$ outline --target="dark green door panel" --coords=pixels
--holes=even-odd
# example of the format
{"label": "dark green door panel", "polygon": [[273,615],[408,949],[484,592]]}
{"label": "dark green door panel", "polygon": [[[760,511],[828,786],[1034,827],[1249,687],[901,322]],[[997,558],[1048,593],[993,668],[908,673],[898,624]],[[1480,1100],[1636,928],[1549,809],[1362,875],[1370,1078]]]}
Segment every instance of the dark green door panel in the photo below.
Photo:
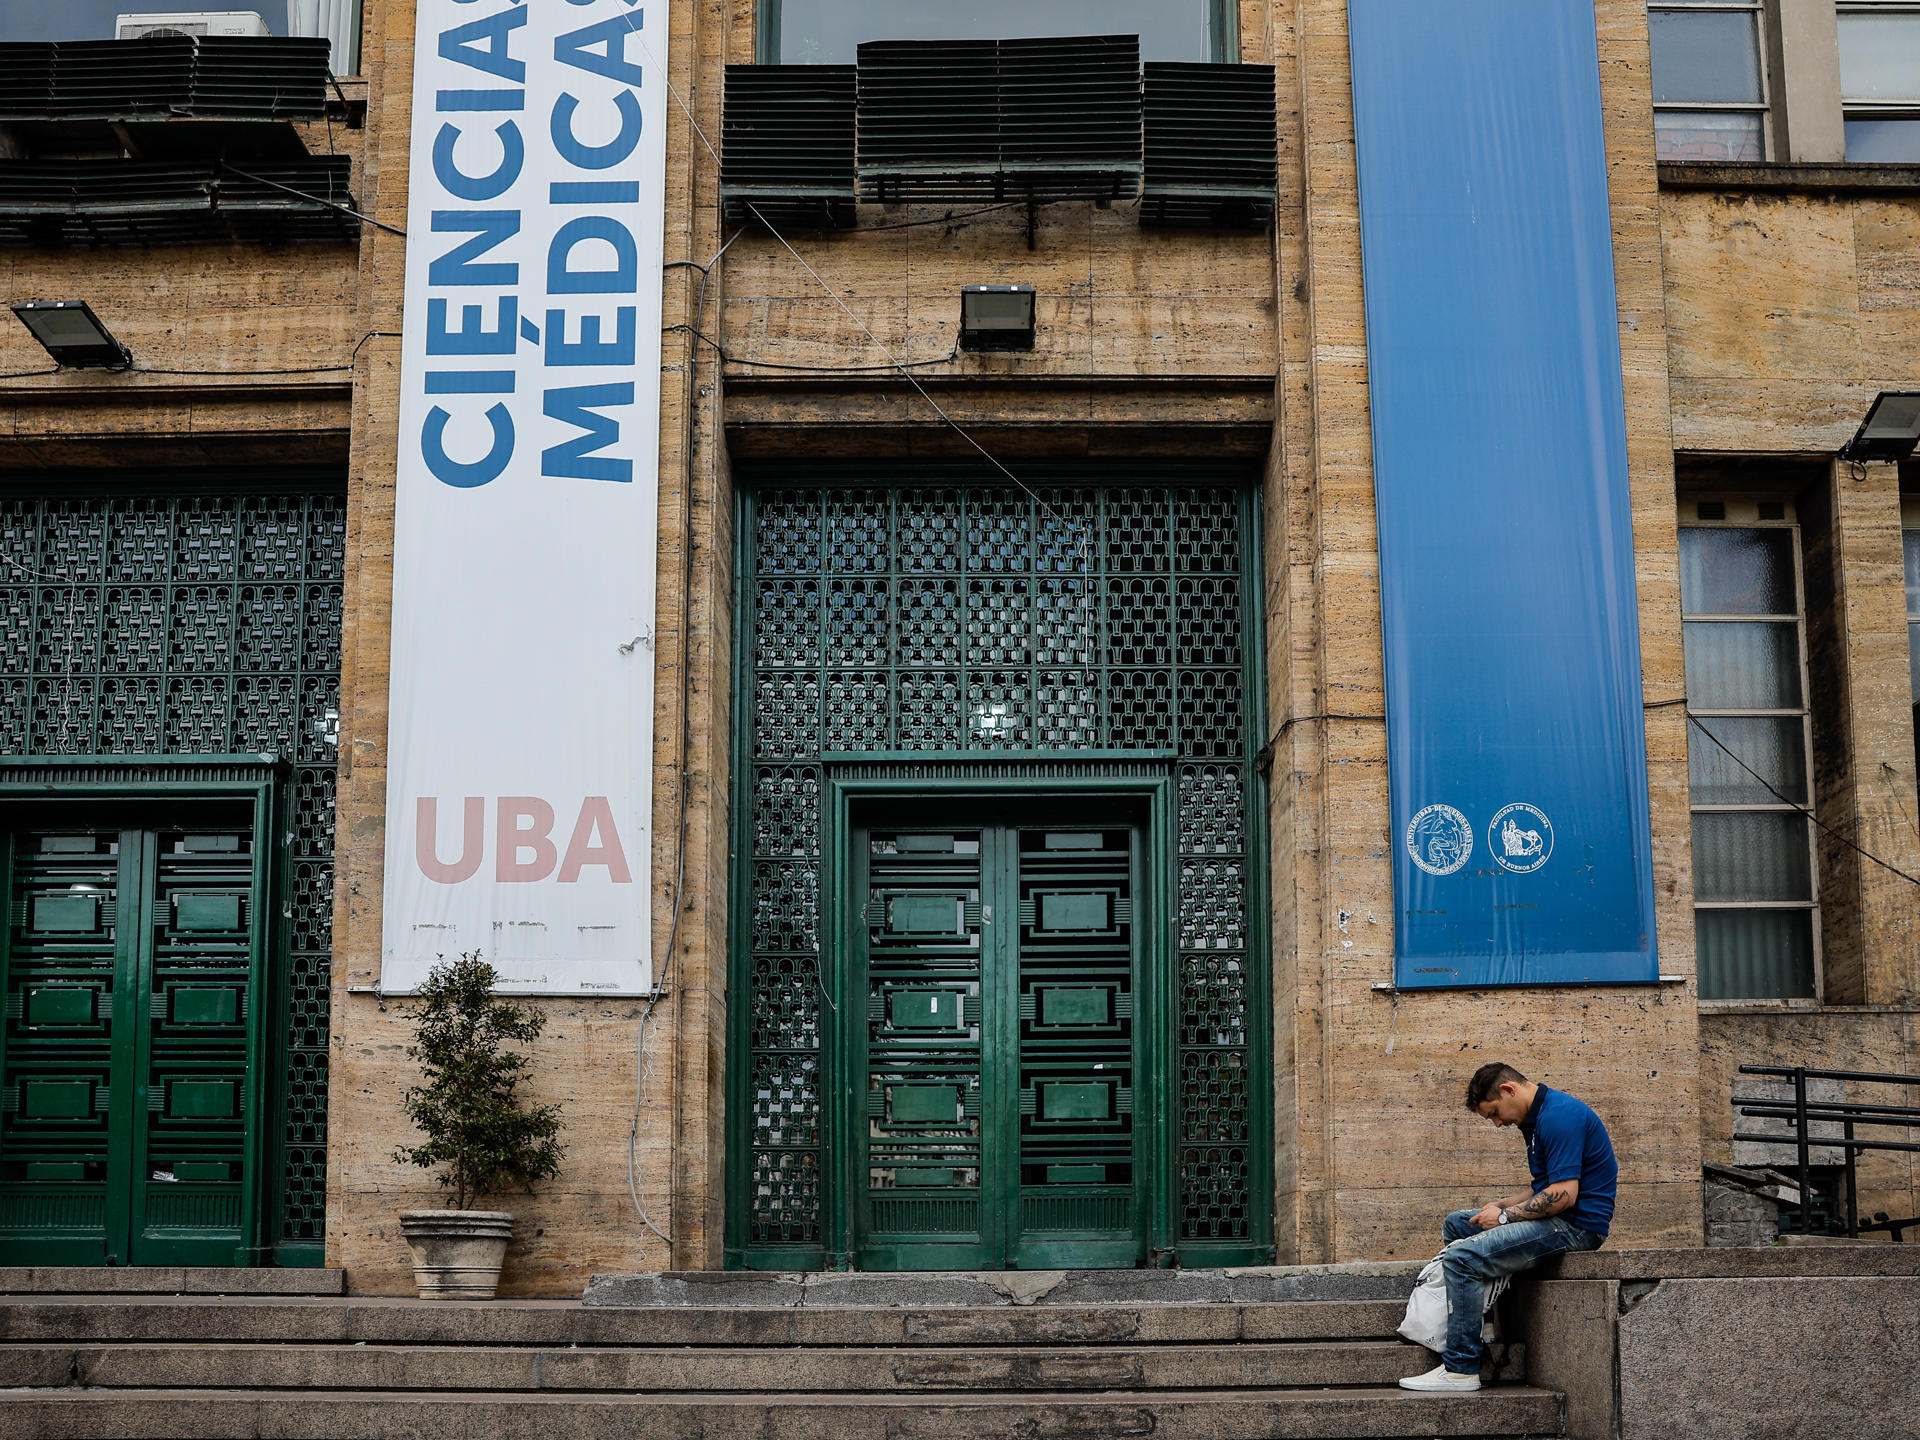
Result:
{"label": "dark green door panel", "polygon": [[135,966],[137,927],[120,925],[120,896],[138,894],[139,850],[124,854],[120,831],[14,837],[10,858],[8,946],[3,979],[5,1023],[0,1035],[0,1264],[100,1265],[111,1256],[126,1264],[134,1098],[131,1086],[138,1005],[126,986]]}
{"label": "dark green door panel", "polygon": [[263,953],[260,928],[249,923],[260,877],[250,830],[227,829],[213,847],[204,833],[138,829],[15,833],[8,840],[10,921],[0,975],[5,1014],[0,1055],[0,1264],[233,1264],[244,1238],[248,1191],[259,1180],[248,1160],[257,1145],[247,1120],[262,1104],[253,1054]]}
{"label": "dark green door panel", "polygon": [[1025,1269],[1133,1265],[1145,1258],[1145,1196],[1168,1189],[1146,1185],[1149,1152],[1139,1144],[1133,1105],[1135,1079],[1151,1060],[1149,1037],[1132,1022],[1142,955],[1161,961],[1157,951],[1137,944],[1132,901],[1143,862],[1137,828],[1082,828],[1015,831],[1017,891],[1013,937],[1019,958],[1012,1018],[1018,1033],[1018,1203],[1010,1262]]}
{"label": "dark green door panel", "polygon": [[[846,1166],[855,1176],[861,1264],[866,1268],[965,1269],[997,1267],[998,1194],[992,1181],[1000,1161],[985,1149],[998,1078],[987,1070],[981,1023],[990,971],[983,938],[983,903],[992,857],[983,851],[983,833],[976,830],[934,834],[856,833],[852,870],[861,903],[863,972],[850,984],[845,1008],[868,1016],[857,1066],[865,1132]],[[864,1006],[850,1003],[864,992]]]}
{"label": "dark green door panel", "polygon": [[[832,1170],[854,1175],[856,1263],[874,1269],[1132,1266],[1145,1258],[1149,1156],[1134,1123],[1133,1091],[1143,1037],[1132,1021],[1142,950],[1130,918],[1143,849],[1134,827],[1041,830],[999,825],[926,834],[875,825],[853,831],[848,883],[861,900],[855,962],[836,1008],[868,1017],[851,1066],[866,1125],[853,1155]],[[902,927],[901,914],[924,918]]]}
{"label": "dark green door panel", "polygon": [[243,1227],[248,1154],[247,1112],[263,1103],[248,1067],[256,960],[250,927],[255,861],[251,834],[230,831],[217,834],[162,832],[156,838],[146,990],[145,1073],[148,1102],[141,1139],[143,1160],[136,1194],[135,1263],[231,1264]]}

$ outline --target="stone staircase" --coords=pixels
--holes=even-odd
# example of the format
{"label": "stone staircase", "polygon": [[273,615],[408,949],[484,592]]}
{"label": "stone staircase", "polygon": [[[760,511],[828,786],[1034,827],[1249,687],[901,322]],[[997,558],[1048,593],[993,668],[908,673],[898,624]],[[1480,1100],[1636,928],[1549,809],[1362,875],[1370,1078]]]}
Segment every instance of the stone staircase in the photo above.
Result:
{"label": "stone staircase", "polygon": [[599,1279],[582,1302],[434,1303],[328,1294],[142,1293],[128,1271],[117,1288],[79,1294],[0,1279],[0,1435],[28,1437],[274,1437],[595,1440],[644,1434],[650,1440],[1119,1440],[1262,1440],[1266,1437],[1506,1437],[1562,1435],[1563,1400],[1554,1392],[1507,1383],[1467,1396],[1412,1395],[1393,1382],[1434,1362],[1395,1336],[1408,1278],[1389,1274],[1090,1272],[1056,1277],[678,1276]]}

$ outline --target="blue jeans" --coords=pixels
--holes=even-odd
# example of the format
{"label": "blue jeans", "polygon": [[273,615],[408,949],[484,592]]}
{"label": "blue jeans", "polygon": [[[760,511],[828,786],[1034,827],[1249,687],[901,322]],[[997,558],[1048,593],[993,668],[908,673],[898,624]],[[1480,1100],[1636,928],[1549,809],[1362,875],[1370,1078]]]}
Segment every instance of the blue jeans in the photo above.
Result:
{"label": "blue jeans", "polygon": [[1477,1374],[1485,1347],[1482,1339],[1486,1284],[1500,1277],[1513,1275],[1554,1254],[1597,1250],[1604,1237],[1577,1227],[1559,1216],[1478,1230],[1470,1223],[1477,1210],[1461,1210],[1448,1215],[1443,1228],[1447,1242],[1473,1237],[1444,1251],[1443,1266],[1449,1305],[1448,1333],[1443,1358],[1447,1371]]}

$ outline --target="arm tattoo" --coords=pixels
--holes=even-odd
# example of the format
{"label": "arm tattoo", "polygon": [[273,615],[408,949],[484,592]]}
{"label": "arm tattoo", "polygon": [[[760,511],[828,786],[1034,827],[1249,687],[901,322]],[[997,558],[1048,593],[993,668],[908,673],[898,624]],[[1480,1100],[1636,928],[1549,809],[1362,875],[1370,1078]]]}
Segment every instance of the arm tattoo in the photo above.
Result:
{"label": "arm tattoo", "polygon": [[1564,1195],[1562,1191],[1550,1188],[1528,1198],[1518,1209],[1518,1213],[1529,1218],[1543,1218],[1564,1200]]}

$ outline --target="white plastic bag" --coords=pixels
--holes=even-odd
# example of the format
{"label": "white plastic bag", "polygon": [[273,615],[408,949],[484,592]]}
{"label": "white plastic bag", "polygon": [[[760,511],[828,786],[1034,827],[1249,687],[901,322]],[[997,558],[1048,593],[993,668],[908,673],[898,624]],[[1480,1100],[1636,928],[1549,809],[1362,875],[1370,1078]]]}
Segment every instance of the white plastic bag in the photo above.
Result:
{"label": "white plastic bag", "polygon": [[[1436,1352],[1444,1352],[1448,1327],[1449,1307],[1442,1262],[1444,1249],[1427,1263],[1419,1273],[1398,1333],[1413,1342]],[[1489,1314],[1510,1283],[1509,1277],[1501,1276],[1485,1287],[1486,1309]],[[1490,1327],[1483,1323],[1482,1339],[1489,1338]]]}

